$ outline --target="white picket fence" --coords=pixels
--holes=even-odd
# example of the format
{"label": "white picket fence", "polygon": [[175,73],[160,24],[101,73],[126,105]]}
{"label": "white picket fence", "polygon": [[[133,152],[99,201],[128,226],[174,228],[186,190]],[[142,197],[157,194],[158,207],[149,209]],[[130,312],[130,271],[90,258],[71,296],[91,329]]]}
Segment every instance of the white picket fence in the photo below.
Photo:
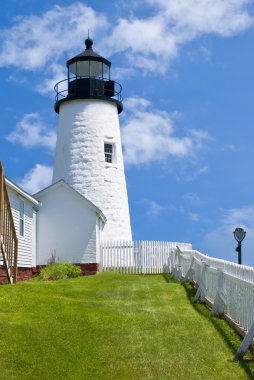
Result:
{"label": "white picket fence", "polygon": [[219,259],[213,258],[192,249],[191,244],[187,243],[148,241],[139,241],[135,242],[105,242],[101,244],[100,271],[112,271],[130,274],[171,273],[175,281],[179,280],[183,283],[188,281],[197,285],[197,291],[195,297],[195,301],[207,302],[212,308],[212,315],[224,315],[235,327],[245,335],[243,342],[236,354],[237,359],[241,358],[254,338],[254,268],[241,265]]}
{"label": "white picket fence", "polygon": [[209,304],[212,308],[211,315],[223,315],[239,330],[241,329],[245,337],[243,343],[235,355],[238,360],[248,348],[251,343],[254,336],[254,268],[240,265],[226,261],[209,257],[197,251],[187,250],[182,250],[178,248],[171,257],[171,261],[169,265],[170,271],[175,280],[187,281],[197,284],[198,288],[197,292],[195,296],[195,301],[200,300]]}
{"label": "white picket fence", "polygon": [[100,271],[111,271],[129,274],[147,274],[169,272],[168,266],[169,260],[173,251],[177,246],[181,249],[190,250],[192,249],[192,245],[188,243],[167,242],[151,241],[127,241],[125,242],[105,242],[101,244]]}

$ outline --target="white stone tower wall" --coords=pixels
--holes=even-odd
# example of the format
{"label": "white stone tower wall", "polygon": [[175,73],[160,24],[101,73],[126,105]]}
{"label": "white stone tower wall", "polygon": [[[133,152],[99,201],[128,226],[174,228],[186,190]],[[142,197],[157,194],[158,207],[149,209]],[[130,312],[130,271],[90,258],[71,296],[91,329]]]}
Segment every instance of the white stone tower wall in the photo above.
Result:
{"label": "white stone tower wall", "polygon": [[[107,219],[103,234],[103,240],[107,241],[114,240],[132,240],[128,200],[122,153],[120,131],[118,113],[116,104],[102,100],[86,100],[82,99],[63,102],[60,106],[58,132],[53,179],[53,183],[62,179],[92,202],[103,211]],[[113,144],[113,163],[109,163],[105,162],[104,148],[104,143],[108,143]]]}

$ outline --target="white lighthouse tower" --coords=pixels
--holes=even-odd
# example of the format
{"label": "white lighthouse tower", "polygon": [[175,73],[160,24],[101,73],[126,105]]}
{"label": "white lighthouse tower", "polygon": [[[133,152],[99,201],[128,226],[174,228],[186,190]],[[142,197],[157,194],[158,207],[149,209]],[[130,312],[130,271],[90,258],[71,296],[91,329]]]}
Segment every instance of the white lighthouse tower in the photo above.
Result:
{"label": "white lighthouse tower", "polygon": [[82,53],[67,61],[68,75],[67,79],[57,84],[55,88],[57,93],[55,106],[55,110],[59,115],[59,122],[53,178],[53,183],[63,180],[102,210],[107,219],[103,234],[103,241],[132,240],[128,201],[123,161],[118,113],[119,115],[122,110],[121,86],[110,78],[110,70],[111,62],[97,54],[92,49],[93,41],[89,38],[85,40],[86,48]]}

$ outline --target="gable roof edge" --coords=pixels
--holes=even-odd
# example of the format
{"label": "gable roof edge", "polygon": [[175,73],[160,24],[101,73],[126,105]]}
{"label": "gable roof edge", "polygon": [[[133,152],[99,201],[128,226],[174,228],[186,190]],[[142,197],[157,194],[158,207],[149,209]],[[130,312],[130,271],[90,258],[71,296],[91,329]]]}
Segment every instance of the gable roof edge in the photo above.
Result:
{"label": "gable roof edge", "polygon": [[5,176],[5,180],[7,187],[8,187],[15,191],[26,199],[28,200],[36,206],[38,207],[40,204],[40,202],[31,195],[29,194],[19,186],[16,184],[11,180]]}
{"label": "gable roof edge", "polygon": [[61,185],[65,187],[80,197],[81,200],[85,200],[94,210],[103,222],[104,223],[106,223],[107,219],[103,212],[91,201],[84,196],[72,187],[62,179],[52,184],[33,195],[36,198],[40,196],[40,194],[45,193],[49,191],[54,188],[56,188]]}

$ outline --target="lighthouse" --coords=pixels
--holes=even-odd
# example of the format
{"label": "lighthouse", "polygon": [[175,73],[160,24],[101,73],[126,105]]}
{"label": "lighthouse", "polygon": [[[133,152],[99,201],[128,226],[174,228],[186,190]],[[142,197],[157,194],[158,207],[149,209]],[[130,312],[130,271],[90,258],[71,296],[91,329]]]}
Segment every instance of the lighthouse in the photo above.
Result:
{"label": "lighthouse", "polygon": [[56,84],[55,88],[56,92],[55,110],[59,115],[58,131],[53,176],[53,183],[63,180],[70,186],[95,205],[103,212],[107,220],[103,232],[103,241],[131,241],[132,237],[127,192],[120,133],[119,116],[123,109],[121,91],[121,85],[111,79],[110,72],[111,62],[93,51],[93,39],[87,38],[85,42],[85,50],[80,54],[70,59],[66,63],[68,71],[68,78]]}

